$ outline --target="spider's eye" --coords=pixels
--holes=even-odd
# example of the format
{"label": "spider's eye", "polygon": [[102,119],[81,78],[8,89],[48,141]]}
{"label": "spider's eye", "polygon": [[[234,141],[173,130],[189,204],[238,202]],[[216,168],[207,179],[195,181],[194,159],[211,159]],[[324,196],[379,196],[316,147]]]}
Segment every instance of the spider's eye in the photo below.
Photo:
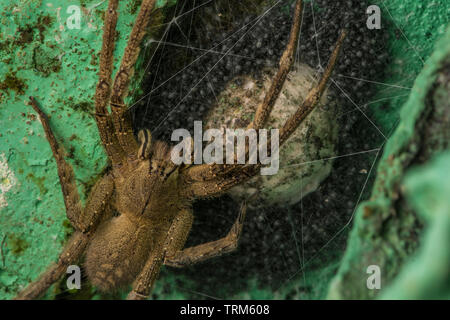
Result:
{"label": "spider's eye", "polygon": [[143,160],[144,159],[148,159],[150,155],[151,143],[151,139],[152,139],[150,130],[146,129],[144,129],[139,131],[138,135],[138,139],[140,143],[140,146],[138,152],[138,158]]}

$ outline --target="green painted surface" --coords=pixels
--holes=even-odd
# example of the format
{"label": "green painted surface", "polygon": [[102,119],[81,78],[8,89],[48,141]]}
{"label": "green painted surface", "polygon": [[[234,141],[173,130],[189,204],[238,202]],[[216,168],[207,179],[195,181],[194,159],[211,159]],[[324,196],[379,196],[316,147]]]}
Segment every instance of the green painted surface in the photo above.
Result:
{"label": "green painted surface", "polygon": [[390,52],[391,62],[386,68],[386,76],[382,82],[393,86],[377,85],[377,93],[372,99],[375,103],[371,104],[370,108],[376,122],[382,129],[384,133],[390,132],[397,122],[400,109],[407,100],[410,90],[403,88],[411,88],[416,78],[422,69],[425,61],[432,54],[435,43],[443,35],[450,20],[450,2],[446,0],[427,0],[423,1],[411,0],[379,0],[372,2],[381,8],[382,26],[389,35],[389,45],[388,52]]}
{"label": "green painted surface", "polygon": [[450,191],[450,179],[446,173],[450,172],[450,152],[446,152],[435,159],[427,165],[412,169],[406,176],[404,183],[408,200],[428,226],[423,235],[421,248],[402,270],[400,274],[386,291],[380,297],[384,299],[450,299],[450,251],[448,247],[450,240],[450,202],[448,198]]}
{"label": "green painted surface", "polygon": [[[448,87],[450,67],[450,27],[437,46],[432,56],[427,61],[423,70],[416,80],[407,103],[402,107],[400,124],[387,143],[378,168],[377,177],[370,200],[360,205],[356,213],[355,220],[348,243],[348,247],[337,274],[332,283],[328,297],[333,299],[348,298],[354,299],[373,298],[379,294],[379,290],[369,290],[366,285],[367,269],[370,265],[378,265],[381,269],[383,287],[389,286],[400,273],[403,278],[408,276],[401,274],[403,267],[418,250],[422,252],[422,258],[434,253],[426,250],[431,246],[439,253],[436,261],[419,261],[416,272],[425,264],[440,268],[448,265],[448,238],[450,230],[445,219],[449,219],[447,185],[436,194],[430,193],[442,182],[436,179],[436,186],[424,193],[424,183],[431,187],[427,172],[435,172],[443,168],[442,160],[425,172],[421,183],[420,171],[408,178],[406,186],[402,184],[405,175],[411,166],[429,160],[430,156],[443,151],[447,148],[450,134],[450,125],[448,117],[450,91]],[[399,285],[385,294],[388,298],[407,298],[414,293],[400,291]],[[429,236],[431,231],[437,228],[436,223],[444,223],[438,233],[442,238],[437,240],[436,235]],[[431,268],[427,277],[431,278],[442,277],[441,271]],[[422,297],[435,298],[437,293],[423,291]],[[441,170],[442,178],[447,184],[449,175],[447,170]],[[424,207],[435,199],[437,207]],[[443,298],[448,296],[449,290],[438,297]],[[430,122],[437,116],[438,124]],[[429,127],[440,125],[437,131]],[[426,282],[426,279],[417,279],[418,283]],[[421,242],[424,231],[426,239]],[[438,85],[439,81],[443,81],[445,85]]]}

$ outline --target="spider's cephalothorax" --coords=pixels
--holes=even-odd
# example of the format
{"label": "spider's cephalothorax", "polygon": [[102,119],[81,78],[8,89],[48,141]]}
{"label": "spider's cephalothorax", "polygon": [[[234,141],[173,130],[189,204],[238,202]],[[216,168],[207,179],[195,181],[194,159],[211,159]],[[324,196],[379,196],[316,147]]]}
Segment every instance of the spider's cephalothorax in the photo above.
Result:
{"label": "spider's cephalothorax", "polygon": [[[242,229],[246,205],[242,204],[238,217],[227,235],[219,240],[184,249],[185,243],[193,222],[192,202],[197,199],[216,196],[258,174],[261,165],[225,165],[213,164],[177,166],[172,162],[170,149],[164,142],[152,142],[150,131],[146,130],[139,132],[137,141],[133,133],[131,120],[124,99],[144,35],[156,0],[143,0],[120,65],[113,82],[112,72],[118,0],[110,0],[105,18],[98,84],[95,96],[95,116],[100,137],[111,164],[111,169],[92,187],[84,208],[81,204],[72,167],[67,163],[50,127],[47,117],[39,107],[35,99],[31,97],[31,105],[39,115],[56,162],[68,218],[75,230],[56,263],[49,267],[41,276],[18,295],[16,299],[30,299],[39,297],[66,272],[68,266],[76,263],[84,257],[88,277],[93,284],[103,291],[111,291],[132,284],[132,291],[128,294],[128,299],[142,299],[147,297],[162,265],[181,267],[217,256],[235,249]],[[258,130],[264,127],[282,88],[293,62],[297,46],[301,21],[302,1],[298,0],[295,7],[293,26],[286,49],[282,56],[279,69],[263,102],[259,106],[249,127]],[[279,130],[279,144],[283,144],[314,108],[324,91],[335,64],[346,33],[343,31],[318,84],[312,89],[296,111]]]}

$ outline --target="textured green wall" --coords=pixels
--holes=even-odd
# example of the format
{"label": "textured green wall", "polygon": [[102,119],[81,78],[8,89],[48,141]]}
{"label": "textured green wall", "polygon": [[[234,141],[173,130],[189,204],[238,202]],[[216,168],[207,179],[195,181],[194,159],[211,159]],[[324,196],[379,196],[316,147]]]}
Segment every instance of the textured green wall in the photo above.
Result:
{"label": "textured green wall", "polygon": [[450,202],[448,198],[450,191],[450,180],[448,176],[450,169],[450,151],[440,155],[424,166],[411,170],[407,175],[404,181],[408,200],[425,222],[427,226],[422,238],[422,244],[415,257],[408,262],[402,269],[400,275],[396,278],[388,289],[382,293],[381,298],[386,299],[450,299],[450,251],[448,247],[450,240]]}
{"label": "textured green wall", "polygon": [[450,3],[446,0],[427,0],[423,1],[411,0],[377,0],[372,2],[380,6],[382,13],[382,26],[389,34],[389,49],[391,62],[386,68],[386,77],[383,82],[394,86],[379,85],[377,94],[372,98],[379,103],[373,103],[370,107],[376,121],[382,128],[384,132],[389,132],[397,122],[400,109],[408,99],[409,91],[399,87],[411,88],[417,76],[422,69],[425,61],[432,53],[437,39],[443,35],[450,20]]}
{"label": "textured green wall", "polygon": [[[387,142],[377,170],[377,177],[370,199],[359,206],[348,242],[348,247],[329,292],[329,298],[336,299],[344,298],[351,299],[373,298],[380,294],[380,290],[369,290],[366,285],[366,281],[369,276],[366,272],[368,266],[375,265],[381,267],[382,297],[399,299],[408,298],[448,298],[450,293],[448,285],[450,263],[448,249],[450,206],[448,195],[449,172],[446,170],[448,155],[428,164],[430,160],[449,148],[450,134],[450,27],[436,47],[434,52],[417,78],[407,102],[401,109],[401,120],[393,135]],[[425,169],[413,169],[419,165],[425,165]],[[392,283],[394,288],[382,291]]]}

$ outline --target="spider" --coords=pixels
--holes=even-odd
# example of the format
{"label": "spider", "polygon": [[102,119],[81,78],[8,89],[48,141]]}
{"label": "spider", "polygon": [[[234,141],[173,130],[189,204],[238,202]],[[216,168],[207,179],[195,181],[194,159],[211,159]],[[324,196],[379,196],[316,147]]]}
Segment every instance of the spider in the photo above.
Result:
{"label": "spider", "polygon": [[[90,282],[102,291],[109,292],[132,285],[132,289],[126,299],[147,299],[162,266],[183,267],[230,252],[237,248],[246,212],[246,201],[242,203],[237,219],[226,236],[218,240],[188,248],[184,248],[193,221],[192,204],[196,199],[219,196],[229,189],[249,179],[258,173],[261,165],[214,164],[176,165],[171,161],[169,145],[160,141],[152,141],[151,132],[146,129],[139,131],[137,140],[133,132],[131,118],[124,100],[150,17],[157,0],[143,0],[118,70],[112,82],[113,56],[117,18],[118,0],[110,0],[105,16],[98,82],[95,95],[95,118],[101,140],[111,164],[110,168],[93,187],[87,198],[86,205],[82,207],[76,185],[74,171],[64,158],[63,152],[51,130],[48,119],[34,98],[30,96],[30,104],[39,117],[57,165],[58,174],[65,203],[67,217],[75,230],[56,262],[52,265],[38,278],[17,295],[16,299],[32,299],[41,297],[50,286],[64,275],[68,267],[84,257],[87,275]],[[302,0],[297,0],[289,41],[280,61],[279,69],[264,100],[258,108],[249,127],[256,130],[264,127],[293,63],[298,41],[301,22]],[[343,29],[320,80],[296,111],[284,124],[280,130],[279,139],[280,147],[314,108],[324,91],[331,75],[346,34]]]}

